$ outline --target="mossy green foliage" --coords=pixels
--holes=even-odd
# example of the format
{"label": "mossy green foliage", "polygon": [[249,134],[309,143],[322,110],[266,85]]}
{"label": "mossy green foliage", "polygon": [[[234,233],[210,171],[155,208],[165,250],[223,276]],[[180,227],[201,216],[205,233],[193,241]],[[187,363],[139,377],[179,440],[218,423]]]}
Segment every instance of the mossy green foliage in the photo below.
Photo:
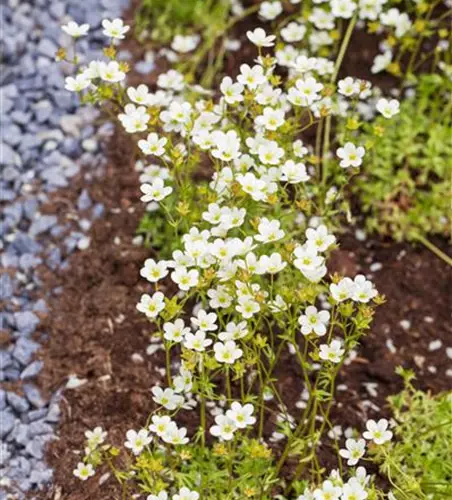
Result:
{"label": "mossy green foliage", "polygon": [[[364,135],[360,142],[369,148],[369,155],[365,163],[363,175],[357,177],[354,191],[360,200],[363,209],[367,216],[366,224],[368,229],[392,237],[397,240],[413,239],[416,235],[439,234],[450,237],[450,207],[452,160],[452,115],[451,82],[438,75],[428,75],[420,78],[414,97],[403,100],[399,114],[390,120],[380,117],[373,123],[364,125]],[[381,136],[376,138],[376,134],[382,133],[378,128],[384,129]]]}
{"label": "mossy green foliage", "polygon": [[175,34],[184,34],[196,32],[204,32],[212,27],[222,23],[227,19],[231,4],[229,0],[142,0],[140,8],[137,11],[136,20],[136,24],[139,34],[146,30],[151,30],[150,33],[152,39],[165,43],[169,42]]}
{"label": "mossy green foliage", "polygon": [[435,396],[415,389],[409,381],[411,374],[404,373],[407,379],[405,391],[389,399],[397,425],[394,430],[395,436],[392,447],[386,455],[381,466],[381,470],[390,480],[394,486],[393,492],[398,500],[443,500],[452,498],[452,392],[442,394]]}

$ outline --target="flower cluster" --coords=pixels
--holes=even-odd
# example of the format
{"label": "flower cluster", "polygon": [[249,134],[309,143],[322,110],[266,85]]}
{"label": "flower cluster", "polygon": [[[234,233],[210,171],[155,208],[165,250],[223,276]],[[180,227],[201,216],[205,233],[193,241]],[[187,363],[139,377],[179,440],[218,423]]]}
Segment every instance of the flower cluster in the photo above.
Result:
{"label": "flower cluster", "polygon": [[[398,101],[375,97],[371,83],[350,77],[337,81],[337,67],[319,48],[333,44],[330,34],[338,20],[369,19],[386,2],[355,2],[351,0],[333,0],[327,3],[317,1],[306,22],[292,20],[273,36],[260,27],[246,35],[257,48],[258,57],[252,64],[241,64],[237,78],[223,77],[217,100],[197,86],[188,85],[182,72],[172,69],[159,75],[155,90],[146,86],[126,87],[124,83],[128,67],[116,61],[112,44],[106,52],[111,61],[93,61],[66,81],[66,89],[113,100],[119,110],[117,118],[126,133],[132,134],[141,157],[139,164],[142,198],[148,209],[164,215],[174,234],[165,256],[147,259],[139,273],[150,285],[135,307],[148,319],[157,346],[163,348],[166,356],[165,379],[150,388],[155,409],[144,427],[127,431],[125,445],[135,466],[118,478],[122,481],[138,481],[150,500],[197,500],[206,478],[201,466],[188,481],[179,479],[177,470],[187,471],[187,460],[194,456],[227,471],[230,482],[240,473],[231,465],[235,459],[251,460],[256,489],[271,463],[276,477],[289,456],[310,449],[308,460],[321,477],[315,455],[329,418],[337,373],[371,324],[374,306],[382,302],[372,282],[363,275],[353,277],[328,276],[328,257],[338,244],[332,230],[342,189],[366,159],[366,146],[356,142],[352,126],[345,126],[348,132],[330,142],[331,117],[346,124],[364,103],[388,119],[398,113]],[[300,499],[367,499],[368,476],[361,468],[345,483],[337,473],[313,489],[307,489]],[[274,374],[286,355],[293,357],[309,403],[297,426]],[[362,440],[349,439],[339,454],[354,466],[365,453],[365,439],[381,445],[392,437],[385,421],[369,421]],[[93,475],[102,453],[114,453],[102,445],[106,434],[99,427],[87,436],[86,460],[73,473],[84,480]],[[264,423],[279,429],[272,437],[287,440],[277,465],[273,463]],[[258,15],[264,22],[276,19],[284,9],[280,1],[261,2]],[[183,54],[197,49],[199,37],[176,35],[171,49]],[[114,40],[123,38],[128,29],[120,20],[104,22],[104,34]],[[76,38],[85,35],[89,27],[70,24],[64,30]],[[255,495],[253,486],[239,485],[235,487],[241,499]],[[318,138],[314,147],[303,141],[305,131],[314,127]],[[192,434],[180,419],[188,414],[199,430]],[[263,49],[271,49],[280,35],[282,41],[274,53],[263,54]],[[307,37],[310,53],[297,47]],[[203,165],[203,181],[192,181]],[[262,492],[271,495],[271,480]],[[141,475],[135,473],[141,468],[151,472]],[[244,459],[241,450],[250,455]]]}

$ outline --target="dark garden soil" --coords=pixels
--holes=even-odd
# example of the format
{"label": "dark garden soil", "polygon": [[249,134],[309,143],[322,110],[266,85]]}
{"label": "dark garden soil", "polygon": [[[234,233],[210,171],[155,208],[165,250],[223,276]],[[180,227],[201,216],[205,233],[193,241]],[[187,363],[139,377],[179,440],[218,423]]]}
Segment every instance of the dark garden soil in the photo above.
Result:
{"label": "dark garden soil", "polygon": [[[85,430],[100,426],[109,431],[109,440],[120,446],[128,429],[141,427],[154,406],[149,389],[157,382],[162,382],[163,353],[159,351],[151,356],[146,354],[152,331],[150,324],[134,307],[141,294],[149,291],[149,286],[138,274],[143,262],[154,251],[132,244],[143,210],[130,140],[118,131],[108,146],[109,158],[105,176],[93,182],[89,191],[92,199],[105,205],[105,216],[92,225],[90,248],[71,256],[69,270],[56,274],[44,269],[42,275],[49,289],[64,285],[63,293],[54,299],[45,325],[49,335],[48,345],[42,354],[46,364],[39,380],[42,388],[50,393],[64,386],[72,373],[86,382],[78,388],[65,390],[61,403],[63,413],[59,431],[60,439],[50,446],[47,459],[55,471],[54,483],[49,490],[40,494],[39,499],[104,500],[121,498],[121,491],[113,477],[98,471],[95,478],[82,483],[71,474],[83,451]],[[446,356],[446,347],[452,347],[449,285],[451,276],[448,266],[424,248],[371,238],[359,242],[351,232],[340,239],[340,249],[333,254],[330,271],[352,276],[361,272],[372,277],[379,291],[387,296],[387,303],[378,308],[371,331],[363,340],[356,358],[341,371],[333,416],[334,425],[362,428],[366,418],[387,415],[386,398],[403,388],[394,372],[398,364],[416,371],[418,387],[436,393],[452,388],[451,360]],[[279,388],[292,403],[299,399],[304,385],[288,351],[283,357],[285,369],[279,376]],[[68,220],[84,183],[81,175],[69,190],[56,194],[46,210]],[[376,47],[363,48],[361,40],[357,40],[357,49],[346,63],[346,73],[369,78],[363,67],[368,67]],[[327,445],[321,458],[325,465],[334,465]],[[132,41],[127,48],[140,58],[142,49]],[[156,76],[152,74],[148,79],[140,77],[140,83],[154,84]],[[238,61],[232,58],[228,69],[238,68]],[[390,87],[392,79],[375,83]],[[438,245],[444,249],[445,244],[438,240]]]}

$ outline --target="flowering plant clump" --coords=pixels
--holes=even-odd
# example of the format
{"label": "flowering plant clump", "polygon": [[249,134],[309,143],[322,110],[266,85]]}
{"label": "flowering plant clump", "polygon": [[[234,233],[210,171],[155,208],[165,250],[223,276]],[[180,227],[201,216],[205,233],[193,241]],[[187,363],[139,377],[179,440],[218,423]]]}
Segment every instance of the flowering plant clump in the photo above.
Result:
{"label": "flowering plant clump", "polygon": [[[385,419],[367,421],[365,433],[348,437],[344,444],[332,433],[339,468],[326,476],[319,460],[319,447],[333,428],[330,418],[337,375],[342,365],[354,355],[359,342],[371,324],[375,307],[385,301],[364,274],[351,277],[328,276],[328,257],[337,244],[332,229],[337,213],[345,208],[342,192],[352,174],[357,173],[366,158],[366,147],[355,140],[354,114],[360,103],[366,103],[388,119],[398,113],[398,101],[373,99],[370,83],[348,77],[335,82],[350,37],[344,37],[337,62],[299,54],[291,64],[282,55],[262,52],[275,44],[275,37],[258,28],[246,34],[258,50],[255,63],[242,65],[237,78],[223,77],[218,98],[186,81],[183,74],[173,69],[159,75],[156,92],[143,85],[134,88],[123,85],[129,66],[117,61],[113,42],[105,51],[106,61],[92,61],[67,80],[67,90],[82,92],[86,102],[109,102],[124,130],[135,138],[140,155],[142,201],[153,211],[163,215],[173,237],[160,260],[146,259],[140,274],[151,284],[139,300],[136,308],[150,320],[155,344],[162,346],[166,354],[165,381],[150,388],[155,410],[141,425],[126,432],[123,451],[105,443],[106,435],[100,427],[88,433],[85,457],[73,474],[87,480],[106,461],[127,492],[146,493],[148,500],[279,498],[360,500],[385,497],[362,466],[354,468],[370,449],[389,447],[392,434]],[[297,365],[298,384],[296,401],[287,399],[277,369],[289,361]],[[334,18],[349,19],[357,8],[355,2],[330,2]],[[114,40],[122,38],[128,29],[119,19],[104,24],[105,34]],[[268,21],[279,15],[280,2],[262,2],[259,15]],[[317,138],[315,148],[303,143],[303,133],[314,127]],[[331,137],[331,117],[346,128],[336,139]],[[118,470],[111,459],[127,452],[126,467]],[[293,26],[284,36],[294,40],[302,36]],[[285,66],[287,75],[279,75],[279,66]]]}

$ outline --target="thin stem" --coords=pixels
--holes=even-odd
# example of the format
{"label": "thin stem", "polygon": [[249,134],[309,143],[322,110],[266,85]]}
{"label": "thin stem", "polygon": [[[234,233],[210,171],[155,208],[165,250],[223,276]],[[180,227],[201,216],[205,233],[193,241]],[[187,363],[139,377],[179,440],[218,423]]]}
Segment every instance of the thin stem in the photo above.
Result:
{"label": "thin stem", "polygon": [[452,267],[452,259],[435,245],[426,238],[423,236],[419,234],[414,234],[414,239],[415,239],[421,243],[438,257],[441,259],[447,264]]}

